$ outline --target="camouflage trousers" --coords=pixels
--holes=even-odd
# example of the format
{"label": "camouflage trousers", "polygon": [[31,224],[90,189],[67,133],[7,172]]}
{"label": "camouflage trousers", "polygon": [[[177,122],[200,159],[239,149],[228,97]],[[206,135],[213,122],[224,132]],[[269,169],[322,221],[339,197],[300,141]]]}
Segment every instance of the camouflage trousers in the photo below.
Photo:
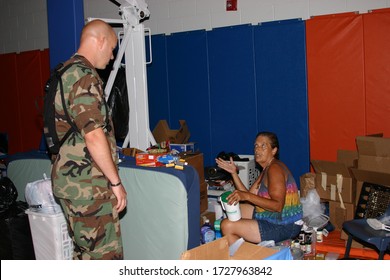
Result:
{"label": "camouflage trousers", "polygon": [[59,199],[67,222],[69,234],[73,241],[74,245],[73,259],[78,260],[123,260],[123,251],[121,233],[118,213],[115,208],[116,199],[106,200],[95,200],[91,201],[79,200]]}

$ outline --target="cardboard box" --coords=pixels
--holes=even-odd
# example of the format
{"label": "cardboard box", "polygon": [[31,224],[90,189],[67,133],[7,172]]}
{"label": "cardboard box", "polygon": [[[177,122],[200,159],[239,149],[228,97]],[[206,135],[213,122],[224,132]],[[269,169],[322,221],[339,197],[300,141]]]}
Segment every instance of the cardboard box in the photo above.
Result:
{"label": "cardboard box", "polygon": [[264,259],[278,252],[278,250],[264,247],[253,244],[252,243],[244,242],[232,256],[229,255],[229,247],[228,242],[226,237],[223,237],[214,241],[186,251],[182,254],[181,259],[184,260],[230,260],[228,259],[237,260],[259,260]]}
{"label": "cardboard box", "polygon": [[316,175],[315,181],[316,189],[320,197],[321,198],[330,201],[340,201],[340,194],[344,203],[354,203],[356,198],[356,182],[350,173],[349,168],[343,163],[337,162],[333,162],[317,160],[312,160],[311,162],[315,171]]}
{"label": "cardboard box", "polygon": [[201,213],[200,220],[200,226],[202,226],[205,222],[207,218],[209,220],[211,225],[214,225],[214,223],[216,219],[216,217],[215,212],[214,212],[205,211]]}
{"label": "cardboard box", "polygon": [[207,188],[207,184],[204,180],[203,183],[200,184],[200,214],[208,209],[208,201]]}
{"label": "cardboard box", "polygon": [[140,150],[136,148],[122,148],[121,151],[122,154],[126,156],[136,157],[134,156],[138,153],[144,153],[145,151]]}
{"label": "cardboard box", "polygon": [[136,165],[141,166],[147,166],[151,167],[164,166],[164,164],[159,162],[158,163],[158,158],[163,155],[166,155],[164,154],[157,154],[141,153],[137,153],[136,156]]}
{"label": "cardboard box", "polygon": [[358,169],[390,174],[390,138],[375,137],[367,136],[356,136],[356,142],[358,150]]}
{"label": "cardboard box", "polygon": [[342,230],[342,226],[344,222],[345,221],[354,219],[355,211],[355,207],[354,203],[344,203],[344,208],[342,208],[342,205],[338,202],[333,201],[329,201],[329,215],[330,221],[335,228],[336,229],[341,231]]}
{"label": "cardboard box", "polygon": [[200,188],[200,214],[208,209],[207,183],[205,182],[204,171],[204,160],[203,153],[195,152],[196,153],[191,152],[187,153],[188,152],[184,152],[179,155],[181,159],[183,159],[190,165],[195,168],[199,176]]}
{"label": "cardboard box", "polygon": [[195,152],[195,143],[191,142],[192,143],[179,144],[175,144],[171,143],[170,146],[170,150],[176,152],[174,153],[189,152]]}
{"label": "cardboard box", "polygon": [[305,198],[308,193],[311,189],[315,189],[315,182],[316,174],[314,173],[306,173],[300,176],[300,197]]}
{"label": "cardboard box", "polygon": [[157,143],[160,143],[165,141],[169,141],[170,143],[174,143],[178,144],[187,143],[190,137],[190,132],[188,128],[185,120],[179,120],[180,126],[181,127],[177,130],[172,130],[170,129],[166,120],[160,120],[157,124],[152,133]]}
{"label": "cardboard box", "polygon": [[[351,247],[351,248],[364,249],[368,249],[373,250],[372,247],[368,247],[363,245],[364,244],[357,242],[359,241],[352,240]],[[348,236],[345,237],[347,238],[341,238],[346,240],[345,243],[345,247],[347,246],[347,242]],[[344,233],[345,235],[347,234],[345,233]]]}
{"label": "cardboard box", "polygon": [[355,205],[359,204],[358,203],[363,183],[366,182],[390,187],[390,174],[371,171],[358,169],[356,168],[351,168],[351,171],[356,181],[356,193],[357,193],[355,201]]}
{"label": "cardboard box", "polygon": [[358,161],[358,153],[355,149],[355,151],[345,150],[338,150],[337,153],[337,162],[342,163],[346,166],[349,167],[357,167]]}
{"label": "cardboard box", "polygon": [[188,164],[194,167],[198,173],[200,182],[201,184],[205,181],[204,172],[204,158],[203,153],[196,152],[198,153],[188,153],[180,154],[180,158],[185,160]]}

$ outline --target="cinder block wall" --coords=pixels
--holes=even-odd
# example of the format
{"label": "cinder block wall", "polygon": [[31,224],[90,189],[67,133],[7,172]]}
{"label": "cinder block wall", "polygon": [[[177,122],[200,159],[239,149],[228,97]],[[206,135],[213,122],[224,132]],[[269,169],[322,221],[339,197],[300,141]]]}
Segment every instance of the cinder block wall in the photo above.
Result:
{"label": "cinder block wall", "polygon": [[32,50],[42,50],[48,48],[48,36],[46,0],[0,0],[0,54],[17,52],[16,53]]}
{"label": "cinder block wall", "polygon": [[[363,13],[375,9],[390,7],[390,0],[347,0],[333,1],[311,0],[238,0],[238,10],[226,12],[226,0],[146,0],[151,14],[150,19],[145,22],[145,26],[151,28],[153,34],[168,34],[176,32],[203,29],[207,30],[218,27],[249,23],[255,23],[296,18],[307,19],[314,15],[318,15],[356,11]],[[46,8],[46,0],[0,0],[0,54],[49,48]],[[85,17],[119,18],[118,7],[106,0],[84,0],[84,7]]]}
{"label": "cinder block wall", "polygon": [[[226,0],[145,0],[151,13],[151,17],[145,22],[145,26],[152,30],[152,34],[159,34],[163,33],[168,34],[177,32],[204,29],[208,30],[213,28],[250,23],[256,24],[263,22],[288,19],[301,18],[304,20],[309,19],[311,16],[356,11],[362,13],[374,9],[390,7],[390,0],[347,0],[333,1],[311,0],[237,0],[238,11],[226,11]],[[115,5],[108,1],[98,0],[84,0],[84,11],[86,17],[94,17],[119,18],[118,9]]]}

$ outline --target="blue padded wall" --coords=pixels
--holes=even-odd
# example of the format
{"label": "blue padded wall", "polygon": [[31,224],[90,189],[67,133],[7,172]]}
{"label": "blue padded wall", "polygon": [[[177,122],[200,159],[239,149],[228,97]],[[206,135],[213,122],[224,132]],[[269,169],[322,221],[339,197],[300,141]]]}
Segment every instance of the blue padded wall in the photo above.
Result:
{"label": "blue padded wall", "polygon": [[[162,63],[153,64],[148,71],[148,78],[150,101],[150,109],[159,106],[168,106],[168,112],[162,109],[150,111],[151,118],[155,123],[160,119],[168,119],[172,130],[177,128],[179,119],[185,119],[188,123],[191,133],[191,141],[197,142],[199,149],[205,154],[205,166],[214,165],[214,157],[221,151],[243,154],[253,154],[253,140],[258,131],[267,130],[276,132],[280,141],[280,157],[290,168],[299,183],[299,176],[310,171],[307,87],[306,82],[305,29],[304,22],[300,20],[289,20],[261,24],[257,26],[243,25],[213,29],[209,31],[198,31],[179,33],[163,37],[167,40],[165,44],[157,40],[158,36],[154,36],[157,43],[153,42],[153,50],[161,49],[161,57],[166,50],[166,65]],[[162,86],[157,89],[155,85],[165,85],[163,78],[167,78],[167,96]],[[154,63],[158,58],[154,55]]]}
{"label": "blue padded wall", "polygon": [[49,38],[50,64],[50,68],[52,69],[60,62],[68,60],[71,55],[76,52],[78,48],[81,31],[84,25],[84,17],[83,0],[57,1],[59,0],[47,0],[48,31]]}
{"label": "blue padded wall", "polygon": [[208,31],[197,31],[178,33],[167,36],[163,35],[153,36],[153,64],[148,67],[149,102],[151,125],[152,129],[159,119],[167,119],[172,129],[177,129],[179,119],[186,119],[191,133],[190,141],[196,142],[199,148],[204,154],[205,166],[215,165],[214,158],[221,151],[243,154],[253,154],[254,137],[258,131],[267,130],[276,132],[280,141],[280,157],[290,168],[299,184],[299,176],[310,171],[307,87],[306,81],[305,30],[304,22],[300,20],[288,20],[262,24],[257,26],[243,25],[219,28]]}
{"label": "blue padded wall", "polygon": [[267,23],[254,27],[254,36],[257,94],[259,132],[265,130],[276,132],[280,142],[280,157],[288,166],[299,183],[299,176],[309,171],[310,166],[309,143],[308,110],[306,75],[305,24],[300,20],[290,20],[284,21]]}
{"label": "blue padded wall", "polygon": [[[208,32],[208,44],[210,87],[210,104],[211,116],[210,120],[211,132],[211,156],[214,157],[221,151],[232,152],[239,154],[253,154],[253,145],[254,139],[257,129],[257,122],[256,113],[257,111],[254,61],[253,38],[252,26],[248,25],[240,25],[215,29]],[[208,163],[214,165],[214,161]]]}
{"label": "blue padded wall", "polygon": [[147,65],[148,92],[149,108],[149,118],[150,128],[152,131],[160,119],[164,119],[169,120],[170,113],[168,89],[167,71],[166,50],[166,35],[153,35],[152,38],[152,63]]}
{"label": "blue padded wall", "polygon": [[167,61],[170,115],[169,124],[172,129],[178,129],[179,124],[178,120],[186,120],[192,136],[190,140],[195,142],[197,147],[204,153],[205,162],[209,162],[211,153],[210,126],[209,82],[208,72],[207,53],[207,31],[194,31],[190,32],[177,33],[167,36]]}

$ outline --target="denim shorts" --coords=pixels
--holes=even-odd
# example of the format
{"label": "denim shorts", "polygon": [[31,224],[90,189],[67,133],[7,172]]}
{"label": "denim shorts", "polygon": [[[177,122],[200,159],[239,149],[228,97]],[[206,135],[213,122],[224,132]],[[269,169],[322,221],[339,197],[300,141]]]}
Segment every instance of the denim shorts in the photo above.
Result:
{"label": "denim shorts", "polygon": [[274,224],[270,222],[264,220],[260,220],[254,219],[257,221],[261,238],[262,241],[270,240],[274,240],[276,242],[275,243],[290,239],[297,237],[302,227],[302,225],[295,224],[295,223],[283,225]]}

